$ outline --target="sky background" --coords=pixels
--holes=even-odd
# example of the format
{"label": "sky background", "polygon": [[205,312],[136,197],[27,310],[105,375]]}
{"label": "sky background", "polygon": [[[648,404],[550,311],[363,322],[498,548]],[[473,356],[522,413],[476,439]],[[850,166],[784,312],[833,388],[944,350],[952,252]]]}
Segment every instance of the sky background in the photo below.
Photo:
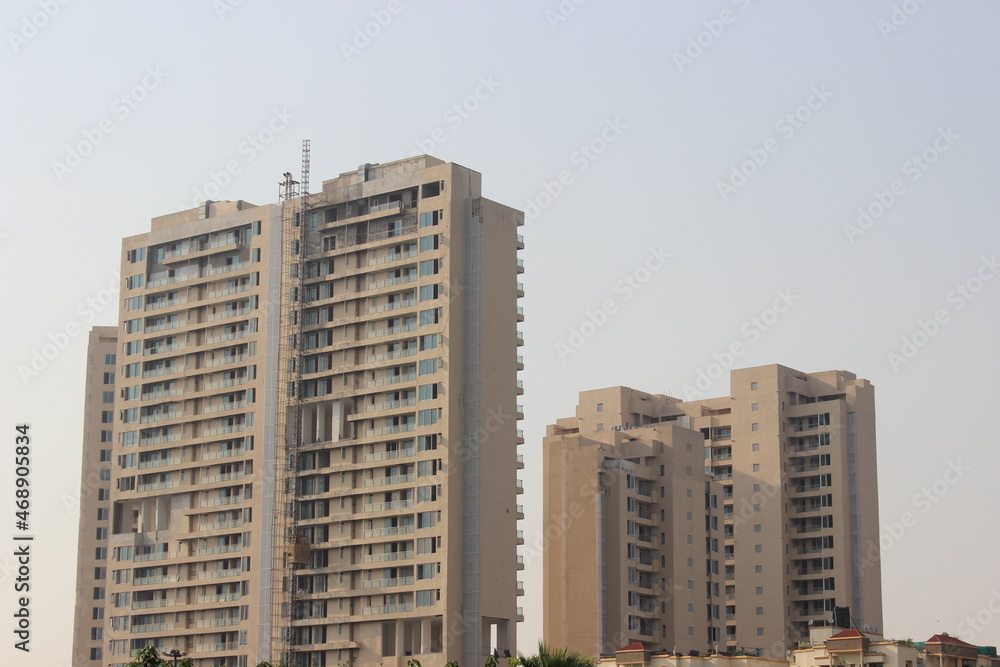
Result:
{"label": "sky background", "polygon": [[[525,408],[525,622],[519,626],[519,647],[529,651],[541,634],[541,441],[546,424],[573,413],[578,391],[617,384],[684,397],[726,395],[729,368],[779,363],[807,372],[846,368],[876,385],[885,633],[920,640],[945,630],[977,644],[1000,644],[1000,617],[987,606],[1000,592],[997,471],[1000,449],[991,421],[1000,395],[997,157],[1000,153],[998,2],[839,1],[835,2],[384,1],[338,2],[30,2],[7,0],[0,7],[3,30],[0,144],[4,214],[0,221],[3,429],[12,446],[15,423],[28,422],[33,432],[34,665],[69,665],[86,334],[67,337],[59,353],[26,376],[34,354],[66,328],[116,323],[116,300],[89,317],[86,303],[115,286],[121,238],[148,230],[150,219],[210,198],[273,203],[282,171],[299,172],[301,139],[312,139],[312,188],[365,162],[386,162],[425,152],[482,172],[485,197],[525,210]],[[10,624],[13,512],[0,525],[1,616]],[[12,455],[0,461],[4,506],[11,508]],[[656,272],[639,271],[654,250],[671,255]],[[609,299],[615,310],[599,328],[586,324]],[[629,297],[615,285],[627,275],[646,280]],[[792,304],[773,321],[767,312],[781,291]],[[733,360],[723,354],[736,341],[746,350]],[[14,653],[7,633],[0,656]],[[912,526],[893,529],[908,512]]]}

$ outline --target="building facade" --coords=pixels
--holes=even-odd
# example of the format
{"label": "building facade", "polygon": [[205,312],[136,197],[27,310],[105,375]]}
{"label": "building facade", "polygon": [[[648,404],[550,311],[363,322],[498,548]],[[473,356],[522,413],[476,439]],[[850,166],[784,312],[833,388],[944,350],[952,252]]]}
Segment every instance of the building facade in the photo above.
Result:
{"label": "building facade", "polygon": [[[667,396],[649,394],[621,387],[581,393],[575,425],[590,438],[612,429],[639,438],[669,422],[700,433],[706,472],[721,488],[723,582],[722,635],[716,643],[711,606],[703,632],[696,628],[693,640],[663,646],[662,640],[673,641],[660,621],[660,635],[629,632],[627,641],[641,641],[660,650],[701,650],[707,644],[779,659],[808,637],[809,626],[829,622],[835,606],[849,606],[859,627],[878,632],[882,624],[880,563],[864,557],[879,538],[875,441],[874,390],[870,383],[842,370],[808,374],[775,364],[731,372],[732,396],[686,402]],[[546,600],[546,635],[563,620],[568,608],[557,596]],[[626,576],[624,569],[608,569],[607,581]],[[560,511],[546,513],[547,523],[563,520]],[[668,595],[665,607],[677,612],[678,602]],[[594,652],[591,646],[569,644],[580,651]],[[592,549],[583,551],[582,558],[596,558]],[[546,440],[546,462],[553,463],[548,455],[551,435]],[[625,542],[614,547],[621,551],[629,548]],[[545,493],[559,495],[563,491],[552,489]]]}
{"label": "building facade", "polygon": [[563,419],[548,427],[543,447],[545,488],[544,505],[546,547],[544,553],[544,638],[550,645],[565,646],[589,656],[608,655],[638,638],[656,650],[710,650],[722,642],[724,593],[722,554],[722,486],[704,472],[704,444],[701,432],[685,427],[686,419],[658,422],[645,428],[621,429],[641,400],[657,400],[624,387],[582,392],[576,417]]}
{"label": "building facade", "polygon": [[105,606],[107,595],[108,554],[108,535],[110,527],[113,431],[117,358],[117,327],[94,327],[88,336],[86,387],[83,428],[80,497],[80,515],[77,554],[76,593],[72,661],[73,667],[104,667],[104,638]]}
{"label": "building facade", "polygon": [[186,652],[198,666],[252,667],[264,659],[303,665],[401,665],[415,655],[427,666],[455,660],[470,664],[492,649],[514,649],[518,563],[516,558],[519,331],[519,212],[481,197],[480,173],[422,156],[383,165],[366,165],[328,181],[305,202],[286,177],[283,203],[258,207],[242,202],[207,202],[198,208],[154,219],[151,232],[124,239],[112,499],[104,664],[123,666],[142,645]]}

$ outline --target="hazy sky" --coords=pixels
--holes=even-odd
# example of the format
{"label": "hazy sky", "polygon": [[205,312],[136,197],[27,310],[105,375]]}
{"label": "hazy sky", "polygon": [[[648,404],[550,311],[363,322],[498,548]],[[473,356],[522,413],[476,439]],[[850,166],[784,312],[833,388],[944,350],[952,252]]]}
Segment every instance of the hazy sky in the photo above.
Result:
{"label": "hazy sky", "polygon": [[[23,380],[18,371],[61,330],[116,323],[116,305],[87,306],[115,283],[121,237],[147,231],[150,219],[210,198],[273,202],[282,171],[298,172],[301,139],[311,138],[313,185],[358,166],[426,152],[482,172],[485,196],[528,211],[525,258],[525,444],[526,622],[519,626],[519,647],[530,650],[541,633],[541,556],[532,546],[541,527],[541,439],[546,423],[572,414],[578,390],[619,384],[682,396],[697,389],[698,373],[777,362],[805,371],[847,369],[873,381],[877,392],[885,629],[888,636],[922,639],[946,630],[976,644],[1000,644],[1000,617],[987,606],[1000,595],[997,471],[1000,448],[990,421],[1000,395],[997,157],[1000,153],[999,3],[890,0],[803,2],[442,1],[278,2],[239,0],[153,2],[3,1],[2,144],[4,215],[0,225],[0,277],[3,287],[3,415],[9,444],[17,421],[31,423],[34,439],[32,522],[37,535],[32,608],[37,622],[32,666],[69,664],[79,472],[86,334],[75,335],[38,373]],[[10,619],[11,557],[0,555],[4,618]],[[727,394],[729,377],[702,381],[704,396]],[[0,464],[5,497],[12,485],[12,456]],[[10,553],[13,518],[7,514],[0,553]],[[641,268],[657,253],[670,255],[651,272]],[[734,360],[723,354],[736,341],[745,351]],[[776,298],[787,312],[771,317]]]}

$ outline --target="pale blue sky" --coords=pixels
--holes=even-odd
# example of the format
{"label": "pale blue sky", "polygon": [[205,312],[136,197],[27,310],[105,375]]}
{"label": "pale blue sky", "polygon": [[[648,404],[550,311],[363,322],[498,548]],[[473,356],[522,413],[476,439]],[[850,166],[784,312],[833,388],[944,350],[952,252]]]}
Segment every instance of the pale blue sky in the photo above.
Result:
{"label": "pale blue sky", "polygon": [[[886,526],[911,511],[918,521],[883,553],[886,634],[921,639],[945,630],[982,645],[1000,643],[1000,617],[976,631],[962,620],[981,612],[1000,585],[994,480],[1000,453],[990,420],[998,398],[1000,279],[986,280],[972,300],[949,295],[1000,251],[996,181],[1000,5],[994,2],[896,2],[917,11],[891,24],[895,4],[887,0],[829,2],[583,2],[563,21],[553,21],[561,2],[404,1],[370,42],[347,56],[343,47],[389,2],[267,2],[259,0],[204,2],[70,2],[48,19],[34,18],[43,3],[10,0],[0,7],[5,42],[0,59],[5,104],[0,128],[5,214],[0,226],[0,276],[5,288],[2,368],[5,427],[27,420],[36,435],[34,470],[36,544],[34,614],[46,620],[30,664],[68,665],[77,515],[63,503],[77,486],[86,336],[78,336],[27,385],[17,375],[52,333],[68,325],[113,324],[116,312],[109,306],[91,323],[78,313],[79,304],[101,292],[116,271],[121,237],[143,232],[150,218],[188,206],[232,160],[239,171],[216,197],[274,202],[282,171],[298,171],[301,139],[312,139],[314,184],[357,166],[426,152],[482,171],[486,196],[521,209],[534,201],[545,208],[525,227],[525,394],[527,543],[540,529],[541,439],[545,424],[572,413],[578,390],[618,384],[679,394],[735,340],[746,344],[737,366],[780,363],[806,371],[845,368],[871,380],[877,388],[881,515]],[[524,572],[526,622],[519,628],[521,648],[531,648],[542,630],[540,558]],[[616,299],[616,313],[573,355],[557,350],[605,299]],[[672,256],[627,302],[614,286],[660,246]],[[907,362],[894,368],[889,357],[941,308],[946,321]],[[850,242],[844,228],[896,181],[898,194],[881,217]],[[754,341],[744,327],[787,288],[798,300]],[[958,461],[970,468],[929,510],[914,498]],[[719,191],[751,151],[763,164],[724,198]],[[93,150],[67,172],[67,147],[90,141]],[[258,151],[243,143],[269,125],[280,130]],[[549,201],[545,186],[565,171],[561,194]],[[935,161],[925,171],[906,163],[924,152]],[[706,45],[678,65],[690,39]],[[705,395],[726,394],[726,379],[714,382]],[[589,160],[579,149],[592,141],[601,154]],[[464,117],[448,109],[470,97]],[[798,128],[781,119],[799,113]]]}

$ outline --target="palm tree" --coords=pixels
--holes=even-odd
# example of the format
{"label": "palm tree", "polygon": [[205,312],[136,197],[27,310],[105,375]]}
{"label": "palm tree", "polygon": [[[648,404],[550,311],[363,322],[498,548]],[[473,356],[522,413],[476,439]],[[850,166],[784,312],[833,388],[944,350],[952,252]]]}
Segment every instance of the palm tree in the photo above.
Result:
{"label": "palm tree", "polygon": [[550,647],[543,642],[539,642],[537,655],[527,656],[519,653],[519,659],[523,667],[594,667],[595,661],[567,648],[556,648]]}

